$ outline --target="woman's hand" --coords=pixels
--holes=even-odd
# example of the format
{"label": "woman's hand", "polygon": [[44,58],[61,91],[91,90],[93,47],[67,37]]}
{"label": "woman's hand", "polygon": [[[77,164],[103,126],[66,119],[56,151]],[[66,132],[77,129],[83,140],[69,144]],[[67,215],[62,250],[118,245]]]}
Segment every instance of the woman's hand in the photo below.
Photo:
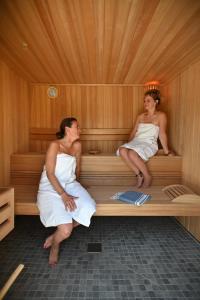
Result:
{"label": "woman's hand", "polygon": [[169,151],[168,156],[175,156],[175,153],[173,151]]}
{"label": "woman's hand", "polygon": [[172,151],[168,151],[168,152],[164,154],[167,156],[175,156],[175,153]]}
{"label": "woman's hand", "polygon": [[64,191],[61,195],[61,197],[65,205],[66,209],[69,209],[70,211],[74,211],[76,208],[75,198],[76,199],[79,197],[75,197],[70,195],[65,192]]}

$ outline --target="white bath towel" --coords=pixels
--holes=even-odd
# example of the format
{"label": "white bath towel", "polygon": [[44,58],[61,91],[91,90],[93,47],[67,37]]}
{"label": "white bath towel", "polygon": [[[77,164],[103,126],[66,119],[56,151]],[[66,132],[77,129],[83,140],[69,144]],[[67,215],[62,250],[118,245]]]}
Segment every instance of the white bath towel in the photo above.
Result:
{"label": "white bath towel", "polygon": [[83,225],[88,227],[90,223],[91,216],[95,213],[96,209],[95,202],[86,190],[86,189],[82,187],[80,183],[75,180],[76,161],[75,157],[67,154],[62,153],[57,155],[57,159],[56,163],[55,174],[63,188],[67,193],[73,196],[78,197],[75,201],[77,207],[74,211],[70,211],[66,209],[62,199],[60,195],[56,192],[47,177],[45,166],[42,173],[37,197],[37,203],[40,213],[40,218],[45,227],[57,226],[63,224],[72,223],[74,220]]}
{"label": "white bath towel", "polygon": [[[131,141],[120,146],[125,148],[134,150],[144,161],[146,161],[151,157],[155,155],[158,150],[158,146],[157,141],[159,133],[159,126],[155,125],[151,123],[141,123],[138,125],[138,129],[136,133],[134,138]],[[119,156],[119,148],[117,151],[117,155]]]}

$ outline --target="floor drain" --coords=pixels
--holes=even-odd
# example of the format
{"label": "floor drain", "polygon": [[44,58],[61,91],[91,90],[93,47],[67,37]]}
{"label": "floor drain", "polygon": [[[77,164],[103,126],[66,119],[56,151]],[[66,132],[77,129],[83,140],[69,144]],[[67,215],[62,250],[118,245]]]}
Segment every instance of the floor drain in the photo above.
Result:
{"label": "floor drain", "polygon": [[88,243],[87,252],[90,253],[98,253],[102,252],[102,244],[100,243]]}

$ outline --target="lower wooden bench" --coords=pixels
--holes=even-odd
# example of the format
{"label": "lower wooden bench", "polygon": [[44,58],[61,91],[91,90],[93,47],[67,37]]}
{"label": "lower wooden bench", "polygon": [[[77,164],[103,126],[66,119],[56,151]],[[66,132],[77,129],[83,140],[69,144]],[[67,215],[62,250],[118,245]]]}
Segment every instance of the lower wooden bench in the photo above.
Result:
{"label": "lower wooden bench", "polygon": [[[200,216],[200,196],[195,195],[190,189],[182,185],[179,184],[175,185],[171,185],[166,187],[158,186],[153,186],[147,189],[138,189],[126,186],[91,186],[87,189],[97,203],[97,207],[96,216]],[[15,191],[15,213],[19,215],[36,215],[39,213],[36,205],[37,186],[17,185]],[[151,200],[147,202],[142,206],[139,207],[134,205],[125,203],[118,200],[109,199],[116,193],[126,191],[128,190],[142,191],[152,196]]]}

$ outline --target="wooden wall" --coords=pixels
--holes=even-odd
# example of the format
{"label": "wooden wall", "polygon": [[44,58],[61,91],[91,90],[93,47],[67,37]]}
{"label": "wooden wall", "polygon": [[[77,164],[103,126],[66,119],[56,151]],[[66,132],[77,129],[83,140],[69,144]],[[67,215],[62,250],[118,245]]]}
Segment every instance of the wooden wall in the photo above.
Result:
{"label": "wooden wall", "polygon": [[[143,103],[144,87],[141,85],[132,86],[112,85],[58,85],[58,97],[55,99],[48,98],[47,91],[48,85],[32,85],[31,90],[31,133],[35,132],[40,127],[40,134],[44,133],[45,129],[55,128],[54,133],[58,128],[61,120],[67,116],[73,116],[78,119],[85,135],[87,135],[87,129],[98,129],[101,133],[101,129],[105,129],[102,133],[102,139],[92,134],[85,137],[83,143],[83,149],[85,153],[90,149],[97,149],[103,152],[114,152],[127,138],[128,134],[131,130],[137,114],[143,110]],[[31,151],[41,152],[45,151],[49,142],[40,140],[41,135],[38,136],[31,134],[30,147]],[[111,134],[105,139],[106,131],[112,129],[125,129],[117,139]]]}
{"label": "wooden wall", "polygon": [[[199,87],[200,75],[200,59],[198,62],[187,68],[187,69],[165,86],[165,94],[169,101],[170,136],[171,140],[176,151],[183,156],[183,182],[191,187],[195,191],[200,195],[200,172],[199,168],[200,164],[200,112],[200,91]],[[179,220],[194,236],[200,240],[200,217],[180,217]]]}
{"label": "wooden wall", "polygon": [[0,186],[5,186],[9,185],[10,179],[10,154],[17,152],[22,152],[30,150],[28,144],[29,137],[29,90],[28,83],[23,79],[18,76],[12,71],[7,67],[7,65],[0,61]]}

